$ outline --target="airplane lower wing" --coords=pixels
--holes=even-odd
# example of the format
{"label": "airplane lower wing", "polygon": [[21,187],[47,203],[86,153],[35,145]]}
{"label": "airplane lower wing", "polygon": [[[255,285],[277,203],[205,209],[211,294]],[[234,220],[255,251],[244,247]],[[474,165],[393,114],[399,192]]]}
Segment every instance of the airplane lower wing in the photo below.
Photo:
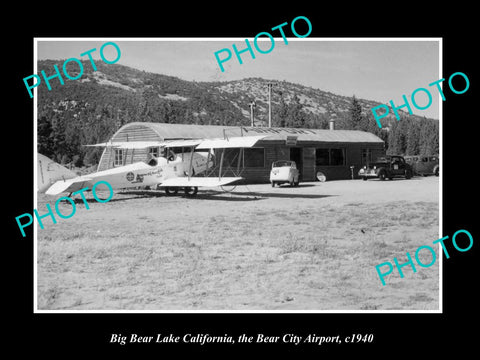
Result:
{"label": "airplane lower wing", "polygon": [[81,178],[79,179],[70,179],[65,181],[61,180],[54,183],[46,192],[47,195],[57,195],[63,192],[74,192],[86,187],[92,188],[93,183],[93,179],[87,178]]}
{"label": "airplane lower wing", "polygon": [[187,177],[177,177],[168,179],[162,182],[160,186],[165,187],[214,187],[226,185],[243,179],[242,177],[223,177],[219,179],[218,177],[191,177],[190,179]]}

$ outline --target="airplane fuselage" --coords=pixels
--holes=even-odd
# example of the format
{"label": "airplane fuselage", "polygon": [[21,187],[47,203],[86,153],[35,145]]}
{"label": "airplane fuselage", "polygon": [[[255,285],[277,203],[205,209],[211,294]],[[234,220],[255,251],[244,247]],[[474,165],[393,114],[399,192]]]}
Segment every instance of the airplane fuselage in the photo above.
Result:
{"label": "airplane fuselage", "polygon": [[[207,170],[207,166],[208,155],[200,153],[194,152],[192,153],[184,153],[182,156],[178,155],[172,155],[168,160],[164,157],[152,158],[148,162],[138,162],[113,168],[82,176],[57,181],[46,190],[46,195],[56,195],[62,192],[74,193],[86,187],[91,187],[96,183],[100,181],[106,181],[112,189],[124,189],[149,186],[154,187],[161,184],[166,180],[173,178],[189,177],[187,175],[200,174]],[[209,168],[213,163],[211,160],[208,166]]]}
{"label": "airplane fuselage", "polygon": [[[163,181],[170,178],[183,177],[188,176],[191,153],[186,153],[183,160],[181,156],[177,155],[174,159],[170,161],[162,157],[152,159],[152,162],[157,164],[151,165],[143,162],[139,162],[87,175],[87,177],[96,181],[101,180],[106,181],[115,189],[161,185]],[[207,157],[202,154],[193,152],[192,169],[194,174],[199,174],[207,170]]]}

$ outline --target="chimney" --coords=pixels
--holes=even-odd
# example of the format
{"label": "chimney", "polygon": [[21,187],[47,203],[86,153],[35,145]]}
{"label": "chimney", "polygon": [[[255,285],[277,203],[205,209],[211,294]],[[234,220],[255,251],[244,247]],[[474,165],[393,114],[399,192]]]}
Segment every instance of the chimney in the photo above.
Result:
{"label": "chimney", "polygon": [[335,121],[334,119],[330,119],[329,122],[329,129],[331,130],[335,130]]}

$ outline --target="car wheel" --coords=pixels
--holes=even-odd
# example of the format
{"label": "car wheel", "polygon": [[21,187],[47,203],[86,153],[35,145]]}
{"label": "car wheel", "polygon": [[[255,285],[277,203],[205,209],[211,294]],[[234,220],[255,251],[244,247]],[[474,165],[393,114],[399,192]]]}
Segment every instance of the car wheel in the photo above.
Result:
{"label": "car wheel", "polygon": [[386,178],[386,174],[385,170],[380,170],[378,174],[379,179],[382,181],[384,181]]}
{"label": "car wheel", "polygon": [[368,177],[364,176],[363,179],[363,181],[367,181],[368,179]]}
{"label": "car wheel", "polygon": [[273,181],[271,181],[271,186],[274,187],[275,187],[275,182]]}
{"label": "car wheel", "polygon": [[437,176],[438,178],[439,174],[439,168],[438,168],[436,169],[435,170],[435,176]]}
{"label": "car wheel", "polygon": [[192,196],[196,195],[198,191],[198,187],[185,187],[184,189],[186,197],[187,196]]}
{"label": "car wheel", "polygon": [[325,182],[326,181],[326,177],[322,172],[318,171],[316,174],[316,178],[321,182]]}
{"label": "car wheel", "polygon": [[178,190],[178,188],[174,187],[169,187],[165,188],[165,193],[169,196],[177,194]]}
{"label": "car wheel", "polygon": [[408,179],[410,179],[412,176],[411,172],[407,170],[405,174],[405,178]]}

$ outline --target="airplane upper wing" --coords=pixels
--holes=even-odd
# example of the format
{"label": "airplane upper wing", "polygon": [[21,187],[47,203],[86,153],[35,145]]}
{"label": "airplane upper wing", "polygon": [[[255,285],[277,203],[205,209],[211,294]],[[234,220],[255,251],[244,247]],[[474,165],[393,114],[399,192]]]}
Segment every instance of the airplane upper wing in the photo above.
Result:
{"label": "airplane upper wing", "polygon": [[84,145],[90,147],[112,147],[118,149],[143,149],[149,147],[190,147],[194,147],[201,143],[204,139],[189,139],[185,140],[177,140],[155,141],[137,141],[115,142],[110,142]]}
{"label": "airplane upper wing", "polygon": [[266,135],[261,135],[259,136],[248,136],[232,137],[224,139],[194,139],[155,141],[138,141],[116,142],[112,142],[93,144],[83,146],[88,146],[111,147],[121,149],[143,149],[149,147],[163,146],[166,147],[195,147],[199,149],[226,148],[236,148],[253,147],[256,143],[258,141],[266,137]]}
{"label": "airplane upper wing", "polygon": [[214,187],[226,185],[242,179],[242,177],[223,177],[219,179],[218,177],[191,177],[189,180],[188,177],[178,177],[176,178],[171,178],[164,181],[161,184],[162,187]]}
{"label": "airplane upper wing", "polygon": [[203,139],[188,139],[186,140],[171,140],[161,143],[161,146],[170,147],[194,147],[198,145],[203,142]]}
{"label": "airplane upper wing", "polygon": [[252,147],[260,140],[267,136],[263,135],[261,136],[250,136],[232,137],[224,139],[207,139],[201,142],[197,147],[197,149],[203,149],[226,148],[247,148]]}
{"label": "airplane upper wing", "polygon": [[61,180],[54,183],[46,192],[47,195],[57,195],[63,192],[74,192],[86,187],[92,188],[93,183],[93,179],[86,177],[80,177],[78,178],[65,180],[65,181]]}
{"label": "airplane upper wing", "polygon": [[111,147],[119,149],[143,149],[149,147],[164,146],[163,142],[157,141],[128,141],[126,142],[110,142],[94,144],[85,145],[83,146],[96,147]]}
{"label": "airplane upper wing", "polygon": [[175,140],[169,140],[164,142],[160,142],[157,146],[175,147],[196,147],[196,149],[228,148],[251,147],[255,145],[258,141],[266,137],[264,134],[260,136],[252,136],[232,137],[224,139],[219,138],[217,139],[197,139]]}

